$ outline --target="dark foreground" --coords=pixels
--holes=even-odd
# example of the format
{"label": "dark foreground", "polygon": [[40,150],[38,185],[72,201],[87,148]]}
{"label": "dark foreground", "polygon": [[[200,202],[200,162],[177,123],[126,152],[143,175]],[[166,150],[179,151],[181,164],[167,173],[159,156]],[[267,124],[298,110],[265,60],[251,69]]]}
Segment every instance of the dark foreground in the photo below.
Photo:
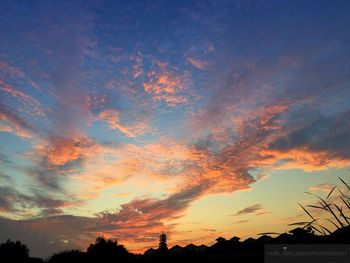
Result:
{"label": "dark foreground", "polygon": [[116,241],[108,240],[102,237],[97,238],[95,244],[91,244],[85,252],[77,250],[68,250],[53,255],[46,260],[28,257],[29,251],[27,247],[19,242],[14,242],[8,241],[0,245],[0,262],[8,263],[40,263],[44,262],[53,263],[85,262],[83,263],[131,262],[197,262],[264,262],[264,244],[350,244],[350,227],[348,226],[339,229],[329,235],[318,236],[310,229],[297,228],[287,233],[283,233],[274,238],[265,234],[257,239],[250,238],[241,242],[238,237],[233,237],[228,240],[220,237],[215,244],[209,247],[204,245],[198,246],[191,244],[184,247],[179,246],[175,246],[169,249],[167,247],[165,234],[161,235],[159,249],[149,249],[142,255],[129,253],[123,245],[119,245]]}

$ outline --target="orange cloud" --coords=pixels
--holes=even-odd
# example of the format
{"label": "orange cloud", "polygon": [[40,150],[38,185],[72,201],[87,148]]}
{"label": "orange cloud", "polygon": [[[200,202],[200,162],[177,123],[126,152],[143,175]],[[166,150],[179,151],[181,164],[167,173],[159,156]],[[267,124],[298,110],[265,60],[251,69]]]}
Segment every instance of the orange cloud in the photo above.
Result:
{"label": "orange cloud", "polygon": [[[2,123],[0,122],[0,129],[1,132],[12,133],[16,134],[19,137],[25,139],[27,139],[31,137],[31,134],[27,131],[23,129],[22,129],[18,126],[15,125]],[[2,117],[0,112],[0,120],[6,120],[4,117],[3,115]]]}
{"label": "orange cloud", "polygon": [[[328,151],[313,152],[305,147],[305,148],[296,149],[292,149],[287,151],[271,150],[263,150],[258,154],[262,157],[262,161],[257,163],[274,166],[274,168],[281,169],[302,169],[306,171],[314,171],[323,170],[327,169],[331,167],[340,168],[344,168],[350,164],[350,160],[342,159],[333,156]],[[278,163],[276,162],[281,161]]]}
{"label": "orange cloud", "polygon": [[[248,189],[252,180],[251,176],[240,171],[241,167],[233,168],[226,166],[214,157],[205,152],[192,149],[181,143],[169,140],[157,143],[140,146],[129,144],[124,144],[116,146],[100,145],[94,143],[89,139],[83,137],[69,138],[55,138],[51,140],[51,144],[37,145],[35,155],[44,157],[49,166],[44,169],[51,169],[51,173],[61,173],[57,168],[77,160],[80,168],[69,172],[69,179],[78,183],[79,187],[76,192],[77,196],[84,199],[99,198],[99,194],[103,189],[118,185],[132,184],[134,188],[138,186],[143,189],[159,185],[158,190],[168,194],[188,189],[197,185],[206,185],[206,190],[202,193],[230,192],[239,190]],[[154,180],[154,184],[149,184],[149,179]],[[48,180],[51,176],[47,176],[43,179]],[[56,167],[53,171],[50,166]]]}
{"label": "orange cloud", "polygon": [[111,196],[115,197],[123,197],[130,196],[130,193],[116,193]]}
{"label": "orange cloud", "polygon": [[32,168],[27,170],[27,174],[49,189],[62,190],[61,185],[61,180],[63,179],[68,180],[73,175],[79,173],[80,170],[79,163],[88,156],[98,151],[98,147],[91,138],[81,135],[74,135],[71,137],[63,137],[51,136],[51,138],[38,140],[31,150],[22,154],[36,165]]}
{"label": "orange cloud", "polygon": [[56,166],[61,166],[66,164],[79,158],[88,151],[92,149],[94,144],[92,140],[86,137],[81,137],[78,136],[70,138],[58,137],[54,137],[49,141],[43,144],[35,145],[35,154],[47,158],[49,164]]}
{"label": "orange cloud", "polygon": [[[117,237],[126,244],[130,244],[132,249],[137,249],[144,248],[148,246],[154,246],[154,242],[156,242],[161,231],[166,231],[169,235],[173,232],[176,225],[173,221],[182,216],[193,200],[197,199],[204,190],[204,186],[197,186],[171,195],[164,199],[137,199],[129,203],[122,205],[117,213],[102,213],[101,215],[100,224],[91,230],[102,231],[111,237]],[[140,232],[144,233],[142,237],[138,236]]]}
{"label": "orange cloud", "polygon": [[[90,148],[84,148],[81,154],[81,172],[71,175],[70,178],[81,183],[81,196],[86,196],[87,193],[95,194],[100,192],[103,189],[112,186],[131,183],[134,188],[138,186],[143,189],[158,185],[162,188],[157,189],[168,192],[169,184],[173,184],[181,181],[184,175],[181,173],[182,169],[182,164],[190,157],[191,153],[187,148],[173,141],[156,144],[147,144],[142,146],[138,146],[130,144],[122,144],[117,146],[95,145]],[[149,183],[150,179],[155,181],[151,186]]]}
{"label": "orange cloud", "polygon": [[175,107],[180,104],[185,104],[188,100],[187,91],[189,84],[190,86],[188,73],[185,73],[182,77],[174,72],[169,70],[166,64],[162,63],[158,63],[159,71],[151,71],[147,73],[148,81],[143,83],[143,85],[145,92],[151,94],[153,100],[159,102],[163,101],[167,103],[171,107]]}

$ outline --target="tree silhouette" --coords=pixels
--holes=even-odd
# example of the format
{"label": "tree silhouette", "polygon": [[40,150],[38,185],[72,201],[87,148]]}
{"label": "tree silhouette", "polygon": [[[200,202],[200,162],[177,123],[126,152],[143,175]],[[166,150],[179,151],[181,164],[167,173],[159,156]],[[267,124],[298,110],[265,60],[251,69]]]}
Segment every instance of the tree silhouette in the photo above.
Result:
{"label": "tree silhouette", "polygon": [[6,242],[1,244],[0,247],[0,260],[3,262],[27,262],[28,260],[29,250],[26,245],[22,244],[19,240],[15,242],[8,239]]}
{"label": "tree silhouette", "polygon": [[162,253],[166,253],[168,250],[167,243],[167,239],[166,234],[162,232],[160,236],[159,249],[160,252]]}
{"label": "tree silhouette", "polygon": [[[296,228],[286,233],[282,233],[275,237],[267,236],[266,233],[257,239],[249,238],[242,242],[235,236],[228,240],[222,237],[218,238],[216,243],[210,246],[190,244],[184,247],[177,245],[169,249],[167,246],[167,237],[165,233],[161,234],[159,240],[159,249],[148,249],[143,255],[137,254],[130,254],[123,246],[112,240],[106,239],[102,236],[97,238],[95,243],[90,245],[85,253],[78,250],[69,250],[54,254],[46,263],[121,263],[125,262],[134,263],[144,263],[167,262],[172,263],[195,262],[217,263],[224,262],[263,262],[264,256],[264,246],[267,244],[350,244],[350,226],[345,226],[335,231],[329,235],[316,235],[312,228]],[[0,262],[9,263],[41,263],[41,259],[28,258],[28,251],[27,247],[19,242],[8,241],[0,245]]]}
{"label": "tree silhouette", "polygon": [[125,262],[129,259],[129,253],[126,248],[122,245],[118,245],[118,244],[117,240],[113,241],[109,239],[107,241],[103,236],[101,237],[96,238],[95,244],[91,244],[87,249],[87,253],[91,259],[95,260],[97,262],[114,262],[118,261]]}
{"label": "tree silhouette", "polygon": [[82,252],[79,250],[69,250],[58,253],[57,253],[51,256],[49,260],[46,262],[51,263],[60,263],[62,262],[69,263],[86,262],[87,260],[86,254]]}

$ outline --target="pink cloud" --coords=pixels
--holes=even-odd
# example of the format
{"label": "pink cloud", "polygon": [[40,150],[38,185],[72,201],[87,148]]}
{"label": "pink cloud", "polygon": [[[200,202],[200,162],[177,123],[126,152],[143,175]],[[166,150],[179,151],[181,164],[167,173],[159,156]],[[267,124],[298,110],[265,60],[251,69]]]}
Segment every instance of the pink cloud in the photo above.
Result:
{"label": "pink cloud", "polygon": [[158,70],[153,70],[148,72],[147,75],[148,80],[143,83],[144,91],[152,96],[152,99],[157,102],[164,102],[171,107],[175,107],[181,104],[186,104],[188,101],[188,90],[190,83],[188,73],[181,75],[177,74],[174,70],[170,70],[167,64],[161,63],[157,63],[158,67]]}
{"label": "pink cloud", "polygon": [[315,185],[310,187],[309,190],[310,191],[312,192],[321,191],[328,193],[333,189],[335,185],[328,183],[323,183],[321,184]]}
{"label": "pink cloud", "polygon": [[149,126],[147,122],[142,122],[142,121],[129,125],[124,125],[121,123],[120,116],[120,112],[116,110],[112,109],[108,109],[99,113],[98,118],[103,121],[105,121],[110,129],[117,129],[128,137],[132,137],[130,138],[136,137],[145,133],[149,128]]}
{"label": "pink cloud", "polygon": [[6,77],[10,76],[16,79],[22,79],[29,83],[29,84],[37,90],[41,92],[43,92],[42,88],[33,80],[26,75],[21,69],[14,67],[4,62],[1,62],[0,60],[0,71],[4,72],[4,78],[6,75]]}
{"label": "pink cloud", "polygon": [[5,93],[9,94],[13,97],[18,99],[22,104],[24,109],[20,109],[31,115],[38,116],[45,116],[45,112],[40,102],[34,98],[28,95],[21,91],[16,89],[10,85],[6,84],[0,79],[0,90],[4,92]]}
{"label": "pink cloud", "polygon": [[25,139],[34,138],[37,133],[36,127],[25,119],[10,110],[4,105],[0,105],[0,131],[4,132],[13,133],[17,135],[19,137]]}
{"label": "pink cloud", "polygon": [[187,62],[191,64],[193,66],[200,69],[205,69],[207,65],[207,63],[199,59],[191,58],[193,57],[188,57],[187,60]]}

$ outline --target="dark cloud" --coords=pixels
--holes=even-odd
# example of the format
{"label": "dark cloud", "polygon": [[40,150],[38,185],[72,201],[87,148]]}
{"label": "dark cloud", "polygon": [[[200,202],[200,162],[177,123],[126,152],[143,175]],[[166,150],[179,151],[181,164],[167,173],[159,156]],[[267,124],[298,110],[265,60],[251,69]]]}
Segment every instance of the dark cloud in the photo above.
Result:
{"label": "dark cloud", "polygon": [[[8,238],[17,239],[29,244],[33,255],[42,256],[46,256],[54,252],[64,249],[67,244],[71,248],[84,248],[98,235],[104,233],[123,242],[143,243],[156,244],[160,231],[167,230],[167,233],[172,233],[175,224],[169,224],[170,221],[182,215],[192,202],[201,196],[206,188],[205,184],[178,192],[164,199],[137,199],[121,206],[117,212],[103,212],[98,214],[94,217],[82,217],[70,215],[64,215],[52,216],[52,213],[59,212],[58,208],[62,203],[58,200],[52,200],[41,197],[29,197],[25,195],[21,195],[8,188],[1,189],[0,191],[8,196],[17,196],[16,204],[22,199],[23,203],[34,202],[39,206],[46,207],[42,211],[41,216],[35,219],[21,220],[13,220],[4,218],[0,218],[0,241]],[[0,200],[3,206],[11,207],[12,200]],[[167,221],[167,225],[163,224]]]}
{"label": "dark cloud", "polygon": [[262,205],[260,204],[254,204],[256,205],[252,205],[245,208],[239,211],[232,215],[236,216],[245,215],[258,212],[260,210],[262,210]]}
{"label": "dark cloud", "polygon": [[[34,219],[22,220],[15,220],[4,218],[0,218],[0,241],[2,242],[9,238],[13,240],[20,240],[29,246],[31,256],[35,256],[46,257],[55,252],[61,251],[69,247],[69,249],[76,248],[85,248],[88,243],[93,241],[96,236],[95,234],[86,233],[86,228],[94,224],[95,220],[90,218],[65,215],[49,217],[42,217]],[[83,239],[84,244],[81,244]]]}
{"label": "dark cloud", "polygon": [[249,222],[249,220],[240,220],[242,221],[233,222],[236,224],[240,224]]}
{"label": "dark cloud", "polygon": [[[208,186],[204,184],[202,184],[184,190],[171,195],[167,198],[158,200],[156,199],[137,199],[129,203],[121,205],[120,210],[116,213],[105,212],[100,214],[103,220],[101,222],[107,221],[108,225],[95,226],[97,230],[99,227],[108,228],[111,221],[115,223],[114,228],[116,229],[126,223],[127,228],[163,226],[164,219],[166,221],[178,218],[192,202],[200,197],[204,193]],[[136,225],[135,222],[139,222]]]}
{"label": "dark cloud", "polygon": [[1,171],[0,172],[0,181],[8,183],[12,183],[12,180],[11,176],[10,176],[7,174]]}
{"label": "dark cloud", "polygon": [[18,213],[16,214],[26,216],[26,214],[33,209],[39,209],[40,213],[48,214],[50,212],[57,213],[61,211],[60,208],[73,204],[74,202],[61,199],[57,199],[44,194],[34,190],[32,195],[26,194],[20,192],[14,188],[9,186],[0,186],[0,210],[3,212]]}
{"label": "dark cloud", "polygon": [[1,153],[0,154],[0,162],[7,164],[10,164],[11,162],[5,154]]}
{"label": "dark cloud", "polygon": [[[331,158],[341,158],[350,159],[350,110],[346,111],[347,112],[340,113],[335,116],[320,116],[309,118],[309,122],[304,124],[302,127],[295,129],[286,136],[278,139],[270,144],[269,148],[285,152],[294,149],[303,148],[307,147],[312,152],[327,152]],[[292,130],[293,121],[292,123],[286,123],[285,130]],[[307,115],[306,111],[303,115]]]}

